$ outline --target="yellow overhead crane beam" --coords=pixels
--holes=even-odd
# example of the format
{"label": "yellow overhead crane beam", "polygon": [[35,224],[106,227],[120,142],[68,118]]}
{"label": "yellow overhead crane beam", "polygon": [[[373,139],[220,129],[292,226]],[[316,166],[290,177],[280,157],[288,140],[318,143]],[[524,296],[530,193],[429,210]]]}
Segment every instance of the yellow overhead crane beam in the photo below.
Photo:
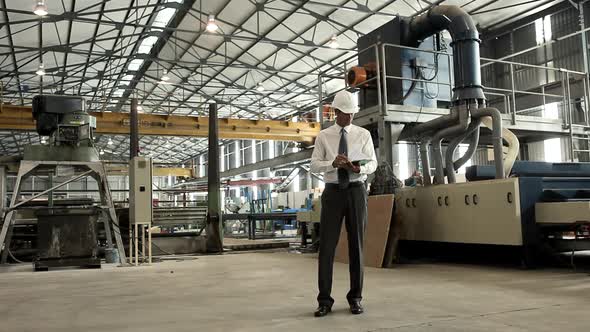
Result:
{"label": "yellow overhead crane beam", "polygon": [[[152,176],[171,176],[192,178],[196,177],[194,173],[192,168],[168,167],[153,167]],[[128,175],[128,166],[121,166],[107,165],[107,173],[110,175]]]}
{"label": "yellow overhead crane beam", "polygon": [[[320,130],[320,125],[316,122],[296,122],[273,120],[256,120],[225,118],[219,118],[219,137],[225,139],[244,139],[279,140],[312,143]],[[208,117],[202,117],[171,115],[162,115],[139,113],[139,135],[176,136],[208,137]],[[35,131],[35,124],[32,114],[32,108],[26,106],[0,105],[0,130],[12,130]],[[90,114],[96,117],[97,121],[96,133],[105,134],[129,135],[130,113],[92,112]]]}
{"label": "yellow overhead crane beam", "polygon": [[[152,176],[171,176],[192,178],[196,177],[195,173],[192,168],[170,167],[164,167],[154,166],[153,169]],[[128,175],[128,166],[119,164],[111,164],[107,163],[106,168],[108,175]],[[1,165],[8,167],[6,169],[8,173],[16,174],[19,169],[19,161],[15,161],[11,162],[6,162]]]}
{"label": "yellow overhead crane beam", "polygon": [[[195,173],[192,168],[172,167],[161,167],[155,166],[152,172],[152,176],[173,176],[191,178],[196,178]],[[129,168],[125,165],[109,165],[108,163],[106,167],[108,175],[125,175],[129,174]],[[6,166],[7,173],[15,174],[18,172],[19,162],[16,161],[12,162],[4,163],[1,165]]]}

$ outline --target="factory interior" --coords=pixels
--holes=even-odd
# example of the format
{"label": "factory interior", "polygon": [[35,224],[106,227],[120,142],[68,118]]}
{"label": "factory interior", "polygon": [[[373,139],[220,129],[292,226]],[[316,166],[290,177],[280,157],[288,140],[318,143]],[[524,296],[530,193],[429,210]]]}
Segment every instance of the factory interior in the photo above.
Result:
{"label": "factory interior", "polygon": [[[0,0],[0,331],[588,331],[590,327],[590,41],[590,1],[581,0]],[[330,256],[329,238],[334,239],[332,295],[335,301],[321,319],[318,314],[322,283],[321,253]],[[352,153],[359,141],[339,123],[351,112],[352,128],[372,138],[363,144],[376,154],[375,172],[367,171],[368,156]],[[355,312],[350,297],[355,281],[355,228],[360,235],[362,310]],[[343,227],[326,226],[343,208],[355,212],[360,203],[367,213],[344,218]],[[330,189],[348,196],[355,184],[365,201],[327,199]],[[325,147],[331,127],[340,129],[339,141]],[[321,159],[328,167],[313,166],[326,148],[339,157]],[[345,111],[339,96],[350,96],[354,112]],[[349,227],[358,218],[364,227]],[[337,162],[342,155],[349,167]]]}

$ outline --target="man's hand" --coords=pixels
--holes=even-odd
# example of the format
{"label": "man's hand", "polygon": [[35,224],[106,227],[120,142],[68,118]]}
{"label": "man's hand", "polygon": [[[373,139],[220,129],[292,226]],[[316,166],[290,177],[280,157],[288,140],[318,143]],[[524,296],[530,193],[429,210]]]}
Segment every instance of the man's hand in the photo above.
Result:
{"label": "man's hand", "polygon": [[360,173],[360,166],[358,165],[353,164],[352,162],[348,160],[344,168],[348,169],[349,170],[354,173]]}
{"label": "man's hand", "polygon": [[338,154],[331,165],[335,168],[347,168],[349,163],[350,165],[351,163],[348,158],[344,155],[342,154]]}
{"label": "man's hand", "polygon": [[354,173],[360,173],[360,166],[356,165],[353,164],[345,155],[339,154],[335,159],[332,164],[333,167],[338,168],[343,168],[349,170]]}

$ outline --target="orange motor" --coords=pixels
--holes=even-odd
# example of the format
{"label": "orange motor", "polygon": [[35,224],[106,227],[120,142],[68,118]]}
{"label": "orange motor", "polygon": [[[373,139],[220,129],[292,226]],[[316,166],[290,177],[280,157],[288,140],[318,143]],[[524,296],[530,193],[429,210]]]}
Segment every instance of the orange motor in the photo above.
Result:
{"label": "orange motor", "polygon": [[365,66],[356,66],[351,68],[346,75],[346,81],[349,86],[354,87],[364,87],[375,86],[376,82],[372,81],[370,82],[366,82],[375,76],[374,64],[370,64]]}
{"label": "orange motor", "polygon": [[[367,80],[368,76],[367,74],[367,70],[363,67],[354,66],[347,73],[346,80],[349,86],[353,87],[357,87],[361,84]],[[364,83],[363,85],[365,86],[368,84]]]}

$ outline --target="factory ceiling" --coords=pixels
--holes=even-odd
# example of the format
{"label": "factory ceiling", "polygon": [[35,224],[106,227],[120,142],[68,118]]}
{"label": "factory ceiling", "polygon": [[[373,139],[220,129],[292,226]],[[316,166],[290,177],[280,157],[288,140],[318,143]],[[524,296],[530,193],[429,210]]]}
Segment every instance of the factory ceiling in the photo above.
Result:
{"label": "factory ceiling", "polygon": [[[443,1],[425,0],[68,0],[46,0],[48,14],[41,17],[31,11],[37,1],[19,0],[0,0],[0,69],[2,102],[17,105],[30,105],[32,97],[40,92],[72,94],[86,96],[90,111],[129,112],[130,98],[138,97],[143,113],[187,115],[206,115],[206,103],[219,102],[221,117],[288,119],[316,108],[318,85],[317,73],[328,66],[354,54],[357,38],[399,15],[409,16],[421,13],[436,4],[460,5],[473,15],[482,29],[505,24],[560,2],[553,0],[528,1],[496,0]],[[206,145],[201,138],[173,138],[143,137],[142,146],[160,161],[180,162],[205,151]],[[41,140],[36,134],[13,131],[0,132],[0,155],[21,154],[23,146]],[[122,158],[128,150],[127,136],[98,137],[97,144],[113,159]]]}

